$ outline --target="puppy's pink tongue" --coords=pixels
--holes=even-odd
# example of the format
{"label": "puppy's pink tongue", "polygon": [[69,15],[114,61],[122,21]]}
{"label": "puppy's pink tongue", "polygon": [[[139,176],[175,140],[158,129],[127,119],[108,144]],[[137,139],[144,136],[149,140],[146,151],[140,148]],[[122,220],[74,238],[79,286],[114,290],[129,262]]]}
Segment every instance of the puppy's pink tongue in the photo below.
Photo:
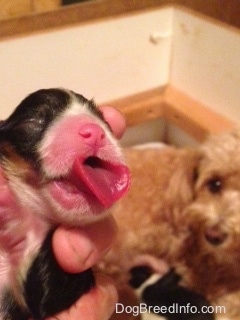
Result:
{"label": "puppy's pink tongue", "polygon": [[113,203],[119,199],[126,193],[129,188],[130,184],[130,173],[128,167],[122,164],[111,163],[107,161],[102,160],[96,157],[90,157],[83,162],[79,159],[75,160],[73,167],[72,176],[74,176],[74,182],[75,186],[81,190],[83,185],[85,186],[87,191],[93,194],[105,208],[110,207]]}

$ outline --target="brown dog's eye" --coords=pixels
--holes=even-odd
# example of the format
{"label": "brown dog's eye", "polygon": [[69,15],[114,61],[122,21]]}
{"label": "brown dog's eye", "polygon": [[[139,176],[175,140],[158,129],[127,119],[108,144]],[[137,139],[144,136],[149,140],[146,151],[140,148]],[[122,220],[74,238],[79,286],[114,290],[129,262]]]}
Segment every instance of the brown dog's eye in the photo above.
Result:
{"label": "brown dog's eye", "polygon": [[207,186],[208,190],[212,193],[218,193],[222,190],[223,184],[222,186],[222,181],[221,179],[216,177],[217,178],[213,178],[209,180],[208,179]]}

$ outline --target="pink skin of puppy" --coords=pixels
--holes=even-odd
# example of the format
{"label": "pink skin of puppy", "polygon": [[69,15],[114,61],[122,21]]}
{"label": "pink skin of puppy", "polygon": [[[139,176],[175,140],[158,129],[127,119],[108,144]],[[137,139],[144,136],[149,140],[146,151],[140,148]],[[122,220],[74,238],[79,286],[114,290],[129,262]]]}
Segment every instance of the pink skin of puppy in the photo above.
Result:
{"label": "pink skin of puppy", "polygon": [[[119,154],[115,152],[115,147],[108,138],[103,130],[98,124],[94,123],[90,117],[76,116],[71,116],[55,124],[49,131],[49,135],[40,147],[40,151],[43,156],[43,165],[46,175],[54,177],[60,172],[64,177],[47,184],[44,192],[53,204],[53,206],[60,206],[68,211],[64,219],[69,219],[70,225],[75,219],[79,222],[79,210],[81,210],[81,218],[82,222],[89,221],[89,212],[92,214],[101,212],[109,207],[125,193],[126,181],[126,166],[118,164],[119,160]],[[81,194],[78,193],[81,189]],[[98,170],[95,169],[99,166]]]}
{"label": "pink skin of puppy", "polygon": [[[107,215],[107,209],[127,192],[129,185],[129,172],[122,157],[121,152],[113,136],[110,128],[103,118],[101,113],[92,102],[70,91],[59,89],[51,89],[34,93],[25,99],[11,116],[0,125],[0,226],[0,299],[5,296],[5,291],[10,291],[19,305],[25,307],[26,303],[22,295],[23,285],[33,261],[48,231],[61,225],[69,227],[80,227],[99,220]],[[5,318],[0,313],[0,320]],[[40,101],[37,105],[36,98]]]}

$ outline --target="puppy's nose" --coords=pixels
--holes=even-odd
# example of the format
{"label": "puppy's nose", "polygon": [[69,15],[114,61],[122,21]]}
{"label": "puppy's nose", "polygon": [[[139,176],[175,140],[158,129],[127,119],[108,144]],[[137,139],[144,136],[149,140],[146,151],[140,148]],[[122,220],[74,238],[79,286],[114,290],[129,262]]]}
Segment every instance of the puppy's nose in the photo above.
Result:
{"label": "puppy's nose", "polygon": [[222,230],[217,226],[213,226],[206,229],[205,234],[205,239],[211,244],[215,246],[217,246],[223,244],[225,240],[226,240],[228,236],[227,233]]}
{"label": "puppy's nose", "polygon": [[100,147],[104,145],[105,143],[105,133],[103,129],[98,125],[93,123],[89,123],[84,125],[79,129],[79,135],[83,138],[85,143],[91,146],[96,146]]}

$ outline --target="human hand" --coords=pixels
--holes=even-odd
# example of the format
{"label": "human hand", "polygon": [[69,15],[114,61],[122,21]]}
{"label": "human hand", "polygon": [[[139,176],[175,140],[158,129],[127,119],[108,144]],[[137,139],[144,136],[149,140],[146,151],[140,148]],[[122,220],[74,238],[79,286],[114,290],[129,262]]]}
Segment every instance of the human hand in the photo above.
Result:
{"label": "human hand", "polygon": [[[79,228],[69,228],[59,227],[55,232],[53,239],[53,249],[57,260],[61,267],[67,272],[74,273],[81,272],[95,265],[109,249],[116,233],[117,229],[114,219],[110,216],[99,222]],[[56,316],[48,320],[58,319],[59,320],[78,320],[81,316],[81,320],[98,320],[108,319],[114,310],[115,305],[117,301],[117,292],[111,279],[105,276],[99,274],[95,274],[96,280],[96,286],[86,294],[81,297],[70,309],[62,312]],[[101,108],[105,119],[109,124],[116,138],[120,139],[125,130],[126,126],[125,120],[119,111],[109,106],[105,106]]]}

